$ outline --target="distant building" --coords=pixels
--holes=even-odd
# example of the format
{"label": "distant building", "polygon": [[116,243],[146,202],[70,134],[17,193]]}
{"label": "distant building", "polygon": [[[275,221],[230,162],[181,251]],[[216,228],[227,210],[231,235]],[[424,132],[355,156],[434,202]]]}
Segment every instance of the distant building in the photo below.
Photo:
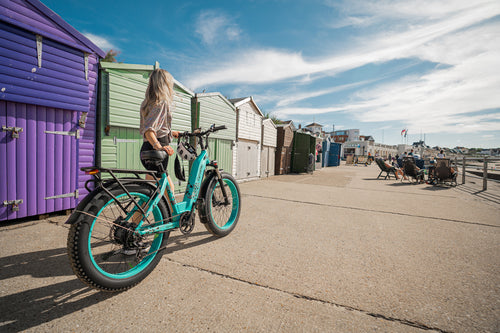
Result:
{"label": "distant building", "polygon": [[469,149],[465,147],[458,147],[458,146],[454,148],[459,154],[467,154],[469,153]]}
{"label": "distant building", "polygon": [[371,141],[375,142],[374,138],[372,136],[368,135],[360,135],[359,138],[360,141]]}
{"label": "distant building", "polygon": [[316,123],[312,123],[308,125],[306,125],[304,129],[308,129],[311,133],[319,136],[321,135],[323,131],[322,132],[323,125]]}
{"label": "distant building", "polygon": [[333,138],[334,142],[339,143],[344,143],[348,141],[356,141],[360,140],[359,129],[349,129],[347,130],[342,130],[334,131],[330,133],[330,137]]}

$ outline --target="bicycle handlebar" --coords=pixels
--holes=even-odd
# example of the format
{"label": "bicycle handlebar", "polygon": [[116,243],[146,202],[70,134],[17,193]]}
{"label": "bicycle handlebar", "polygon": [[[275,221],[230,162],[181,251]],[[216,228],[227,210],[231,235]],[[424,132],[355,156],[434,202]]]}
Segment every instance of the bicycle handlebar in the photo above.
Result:
{"label": "bicycle handlebar", "polygon": [[201,129],[197,129],[193,132],[186,132],[188,131],[179,134],[179,136],[194,137],[192,136],[200,137],[208,134],[214,132],[225,129],[227,129],[227,127],[225,125],[215,126],[215,124],[212,124],[209,129],[205,131],[201,131]]}

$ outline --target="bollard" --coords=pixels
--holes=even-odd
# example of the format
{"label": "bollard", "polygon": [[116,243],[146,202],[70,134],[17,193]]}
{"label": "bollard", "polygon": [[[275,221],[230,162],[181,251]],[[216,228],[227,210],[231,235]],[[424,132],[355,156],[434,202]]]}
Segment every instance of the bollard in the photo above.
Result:
{"label": "bollard", "polygon": [[487,161],[487,157],[484,158],[483,175],[483,191],[486,191],[487,189],[487,167],[488,163]]}
{"label": "bollard", "polygon": [[466,162],[466,158],[467,157],[463,156],[462,174],[462,184],[465,184],[465,178]]}

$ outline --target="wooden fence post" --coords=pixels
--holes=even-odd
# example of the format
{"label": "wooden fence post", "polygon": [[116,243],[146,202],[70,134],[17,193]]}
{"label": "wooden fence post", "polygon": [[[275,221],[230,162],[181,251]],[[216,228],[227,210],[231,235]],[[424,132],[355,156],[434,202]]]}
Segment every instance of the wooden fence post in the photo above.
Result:
{"label": "wooden fence post", "polygon": [[463,156],[462,174],[462,184],[465,184],[465,178],[466,162],[466,158],[467,157]]}
{"label": "wooden fence post", "polygon": [[487,189],[487,169],[488,165],[487,158],[485,155],[484,159],[483,174],[483,191],[486,191]]}

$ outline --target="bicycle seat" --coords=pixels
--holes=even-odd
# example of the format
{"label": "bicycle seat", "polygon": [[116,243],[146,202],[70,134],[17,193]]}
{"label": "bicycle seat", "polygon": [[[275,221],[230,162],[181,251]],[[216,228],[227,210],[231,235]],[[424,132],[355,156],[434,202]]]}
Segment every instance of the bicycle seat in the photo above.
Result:
{"label": "bicycle seat", "polygon": [[162,150],[148,150],[146,151],[142,151],[140,154],[140,156],[141,160],[158,161],[162,161],[166,158],[168,157],[166,151]]}

